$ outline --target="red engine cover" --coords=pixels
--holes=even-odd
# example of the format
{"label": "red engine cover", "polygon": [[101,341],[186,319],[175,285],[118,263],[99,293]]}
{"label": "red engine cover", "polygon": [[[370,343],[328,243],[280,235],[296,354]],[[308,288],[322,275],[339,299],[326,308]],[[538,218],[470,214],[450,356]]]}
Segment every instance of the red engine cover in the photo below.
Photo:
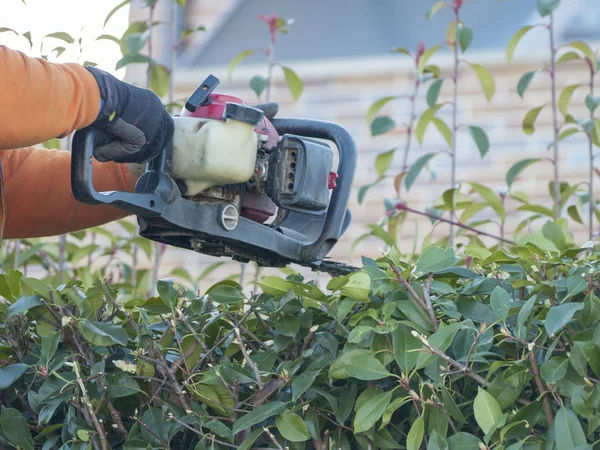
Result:
{"label": "red engine cover", "polygon": [[[273,201],[265,194],[259,195],[251,192],[247,192],[243,200],[241,215],[256,222],[263,223],[276,213],[277,207]],[[216,120],[224,120],[225,103],[234,103],[243,105],[247,105],[246,101],[239,97],[223,94],[217,94],[213,93],[211,96],[212,102],[204,106],[200,106],[193,112],[192,112],[183,107],[182,116],[201,118]],[[255,127],[255,132],[261,135],[268,137],[265,147],[272,148],[276,146],[280,137],[273,125],[267,118],[263,118],[262,122],[259,126]]]}

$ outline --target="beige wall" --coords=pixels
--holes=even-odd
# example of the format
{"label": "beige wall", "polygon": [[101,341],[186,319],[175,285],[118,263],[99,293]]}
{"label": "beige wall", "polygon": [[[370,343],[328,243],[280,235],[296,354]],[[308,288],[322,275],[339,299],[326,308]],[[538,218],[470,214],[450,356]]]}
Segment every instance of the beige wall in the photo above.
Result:
{"label": "beige wall", "polygon": [[[411,71],[406,56],[387,57],[307,63],[289,63],[305,82],[305,93],[297,103],[293,103],[279,75],[272,97],[281,104],[280,116],[316,118],[336,122],[346,127],[354,137],[359,150],[359,159],[351,205],[354,218],[352,226],[331,255],[335,259],[359,264],[359,257],[349,258],[350,244],[366,230],[367,224],[376,222],[383,213],[383,197],[394,197],[391,179],[381,183],[369,192],[363,205],[357,205],[356,194],[360,186],[375,180],[374,161],[377,154],[395,147],[404,148],[406,135],[402,128],[375,138],[370,137],[364,114],[374,100],[387,95],[396,95],[403,97],[387,106],[382,112],[391,115],[399,122],[408,119],[409,107],[407,97],[412,91]],[[512,65],[507,65],[504,53],[471,54],[469,58],[488,67],[495,76],[497,91],[492,103],[488,103],[468,65],[461,66],[459,82],[458,124],[463,125],[478,125],[485,129],[491,141],[490,153],[482,160],[467,131],[461,128],[458,138],[458,180],[484,183],[493,189],[505,189],[505,173],[513,163],[524,158],[546,158],[552,155],[545,148],[552,138],[552,118],[549,107],[539,117],[536,135],[528,136],[521,131],[521,122],[528,109],[550,101],[549,76],[539,73],[522,100],[516,93],[516,86],[521,74],[545,64],[547,55],[536,51],[532,56],[520,54]],[[243,96],[251,103],[257,98],[246,85],[251,76],[265,71],[261,66],[246,66],[242,63],[229,83],[225,67],[176,71],[176,98],[186,98],[210,72],[221,79],[220,91]],[[443,153],[431,164],[438,177],[432,182],[424,171],[406,198],[412,208],[424,210],[449,187],[449,157]],[[575,136],[560,144],[560,163],[561,179],[573,184],[587,180],[588,168],[587,145],[584,138]],[[549,207],[548,183],[552,178],[552,168],[550,162],[543,162],[529,168],[512,188],[526,192],[534,200]],[[195,272],[218,260],[188,252],[168,251],[162,268],[165,275],[171,268],[182,265]],[[410,216],[400,236],[401,250],[411,250],[416,234],[419,243],[431,227],[427,219]],[[413,140],[410,157],[411,162],[426,152],[446,150],[446,144],[435,129],[428,131],[423,147]],[[588,74],[582,63],[571,63],[560,68],[558,83],[560,87],[574,83],[586,83]],[[377,256],[384,247],[378,239],[362,241],[355,255]],[[588,113],[583,103],[585,88],[574,95],[571,112],[581,119]],[[516,203],[508,202],[507,228],[511,229],[526,215],[515,211]],[[450,74],[451,62],[447,57],[441,56],[431,61],[441,66],[445,75]],[[572,225],[578,244],[587,241],[585,226]],[[395,175],[400,169],[402,153],[399,149],[389,174]],[[417,114],[426,110],[425,92],[421,91],[417,101]],[[451,82],[445,82],[440,101],[450,100]],[[236,263],[216,273],[217,277],[240,268]],[[446,106],[438,116],[450,123],[450,107]],[[437,236],[447,233],[448,227],[440,224],[437,228]],[[202,12],[200,5],[214,2],[199,2],[194,9],[201,18]],[[478,217],[493,217],[493,212],[486,209]],[[490,224],[482,229],[495,233],[498,227]],[[542,220],[533,225],[541,227]]]}

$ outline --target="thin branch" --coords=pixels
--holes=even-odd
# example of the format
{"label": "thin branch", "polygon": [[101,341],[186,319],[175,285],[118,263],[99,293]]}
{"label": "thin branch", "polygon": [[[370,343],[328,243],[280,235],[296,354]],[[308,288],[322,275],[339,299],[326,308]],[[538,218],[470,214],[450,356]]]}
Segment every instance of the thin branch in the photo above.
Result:
{"label": "thin branch", "polygon": [[460,222],[452,221],[429,213],[416,210],[412,208],[401,202],[396,203],[396,209],[400,211],[406,211],[415,214],[423,216],[440,221],[446,223],[454,225],[477,234],[495,239],[499,241],[507,243],[513,245],[517,245],[514,241],[471,227]]}
{"label": "thin branch", "polygon": [[539,367],[537,363],[535,352],[535,348],[533,345],[531,349],[528,353],[528,355],[533,373],[534,377],[538,390],[543,397],[543,407],[548,423],[548,428],[554,422],[554,418],[551,405],[550,400],[547,395],[543,395],[548,392],[544,383],[541,377]]}
{"label": "thin branch", "polygon": [[98,434],[100,441],[102,450],[109,450],[110,448],[106,434],[104,429],[100,423],[94,411],[94,408],[89,397],[80,373],[79,364],[75,361],[74,367],[74,371],[80,388],[84,403],[89,413],[92,422],[95,429]]}
{"label": "thin branch", "polygon": [[279,450],[284,450],[284,449],[278,442],[276,438],[270,431],[267,427],[263,427],[263,429],[273,443],[278,449]]}
{"label": "thin branch", "polygon": [[169,444],[165,441],[159,436],[149,427],[138,418],[136,417],[131,416],[130,418],[139,424],[158,440],[165,448],[169,448]]}
{"label": "thin branch", "polygon": [[[455,24],[454,47],[453,82],[452,123],[452,142],[451,181],[451,189],[454,189],[456,185],[457,148],[457,134],[458,130],[457,126],[458,104],[458,65],[459,67],[458,33],[460,20],[459,15],[459,8],[455,8]],[[453,248],[455,243],[455,234],[454,226],[455,212],[454,207],[451,210],[450,234],[449,241],[450,248]]]}
{"label": "thin branch", "polygon": [[244,358],[252,370],[255,376],[258,386],[259,391],[263,389],[264,386],[262,381],[258,367],[254,361],[250,357],[248,354],[238,326],[236,325],[234,329],[237,339],[239,342],[240,349]]}
{"label": "thin branch", "polygon": [[551,66],[550,70],[552,102],[553,122],[553,137],[554,179],[555,215],[555,218],[560,218],[561,214],[562,204],[561,206],[559,167],[559,136],[560,130],[558,124],[557,88],[556,87],[556,50],[554,40],[554,13],[550,12],[550,23],[549,27],[551,54]]}
{"label": "thin branch", "polygon": [[434,331],[438,331],[438,323],[434,311],[430,296],[430,292],[431,286],[433,279],[433,273],[430,273],[427,278],[427,282],[423,288],[423,292],[427,309],[428,314],[432,323]]}

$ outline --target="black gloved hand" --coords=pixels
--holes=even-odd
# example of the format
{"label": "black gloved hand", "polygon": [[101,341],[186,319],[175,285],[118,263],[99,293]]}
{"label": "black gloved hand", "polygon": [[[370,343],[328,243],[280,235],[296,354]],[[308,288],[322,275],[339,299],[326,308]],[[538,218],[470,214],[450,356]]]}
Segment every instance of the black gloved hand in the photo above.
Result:
{"label": "black gloved hand", "polygon": [[174,128],[173,120],[157,95],[150,90],[137,87],[133,85],[119,80],[106,72],[93,67],[86,67],[92,74],[97,81],[104,104],[102,110],[97,119],[90,127],[99,131],[93,156],[100,162],[111,161],[122,163],[142,163],[152,160],[161,153],[173,136]]}

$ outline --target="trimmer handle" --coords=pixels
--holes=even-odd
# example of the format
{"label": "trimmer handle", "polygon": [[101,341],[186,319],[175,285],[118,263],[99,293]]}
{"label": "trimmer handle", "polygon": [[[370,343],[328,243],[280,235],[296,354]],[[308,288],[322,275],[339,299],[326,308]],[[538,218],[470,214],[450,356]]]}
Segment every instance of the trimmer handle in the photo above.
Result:
{"label": "trimmer handle", "polygon": [[93,153],[97,131],[92,128],[86,128],[76,132],[73,137],[71,175],[72,192],[76,200],[86,204],[94,205],[105,204],[117,207],[129,213],[139,216],[160,216],[166,205],[166,196],[161,196],[160,192],[168,192],[173,182],[165,172],[169,160],[168,154],[172,153],[172,144],[158,157],[153,160],[148,164],[146,172],[137,180],[135,193],[119,191],[106,191],[100,192],[95,189],[93,182]]}

